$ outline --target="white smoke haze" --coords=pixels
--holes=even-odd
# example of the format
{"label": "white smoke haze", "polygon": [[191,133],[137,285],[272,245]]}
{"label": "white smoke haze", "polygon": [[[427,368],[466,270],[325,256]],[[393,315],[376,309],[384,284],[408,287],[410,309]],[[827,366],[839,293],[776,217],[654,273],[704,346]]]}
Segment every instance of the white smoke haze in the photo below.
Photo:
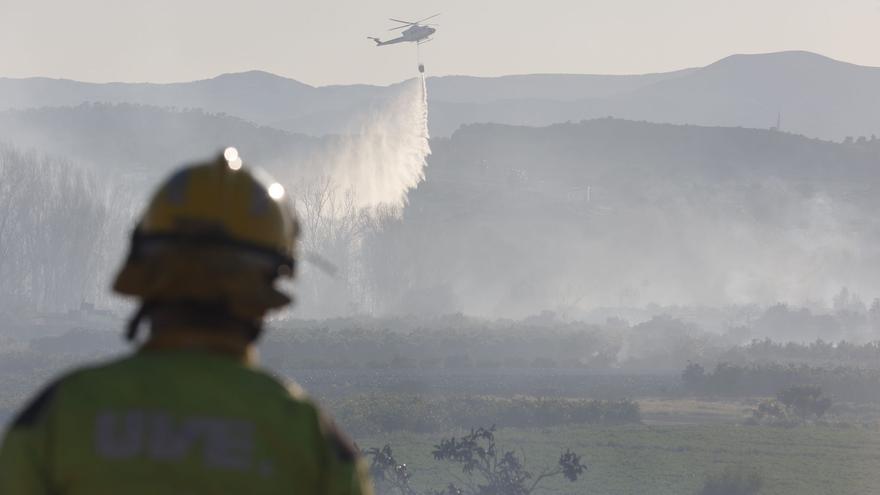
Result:
{"label": "white smoke haze", "polygon": [[[383,315],[460,313],[490,318],[524,318],[549,310],[576,320],[609,308],[627,308],[651,317],[655,308],[790,304],[826,312],[843,286],[868,304],[880,294],[880,240],[865,197],[843,189],[858,181],[861,163],[845,144],[809,141],[790,134],[656,125],[608,119],[543,128],[501,127],[497,134],[478,125],[463,127],[452,138],[436,141],[430,170],[426,81],[421,76],[394,86],[348,122],[345,134],[320,137],[299,135],[219,115],[146,106],[95,104],[0,114],[0,128],[13,148],[71,161],[89,171],[87,194],[96,207],[78,218],[76,231],[58,229],[56,241],[44,243],[47,251],[72,232],[84,236],[69,246],[91,251],[83,289],[58,279],[40,281],[52,272],[31,270],[20,287],[11,282],[2,289],[22,308],[34,301],[43,310],[77,308],[82,301],[103,308],[121,308],[106,287],[125,255],[128,235],[155,186],[177,165],[208,158],[227,144],[238,146],[248,166],[265,167],[288,188],[303,221],[303,269],[293,291],[300,302],[290,315],[319,318],[363,314]],[[1,267],[5,274],[28,273],[28,266],[49,258],[26,237],[16,238],[0,237],[0,248],[23,254]],[[783,152],[777,158],[750,147],[764,139]],[[30,183],[34,192],[57,189],[52,176]],[[38,229],[39,218],[19,217],[32,227]],[[65,199],[49,194],[56,210]],[[819,160],[806,159],[818,150]],[[786,171],[802,162],[809,166]]]}
{"label": "white smoke haze", "polygon": [[[772,225],[762,225],[734,211],[705,211],[697,204],[683,204],[678,210],[661,212],[644,211],[637,217],[621,219],[619,230],[602,232],[592,239],[571,240],[563,243],[571,267],[579,267],[561,276],[556,285],[569,292],[578,287],[568,298],[577,300],[576,308],[585,311],[607,306],[633,307],[690,305],[695,306],[712,306],[783,303],[800,306],[814,306],[819,300],[825,307],[844,286],[869,298],[880,296],[880,252],[875,248],[877,240],[856,228],[860,213],[852,206],[821,193],[806,198],[789,194],[781,186],[778,190],[780,204],[792,207],[786,218]],[[554,307],[553,300],[546,300],[546,307]],[[573,260],[585,259],[587,264]]]}

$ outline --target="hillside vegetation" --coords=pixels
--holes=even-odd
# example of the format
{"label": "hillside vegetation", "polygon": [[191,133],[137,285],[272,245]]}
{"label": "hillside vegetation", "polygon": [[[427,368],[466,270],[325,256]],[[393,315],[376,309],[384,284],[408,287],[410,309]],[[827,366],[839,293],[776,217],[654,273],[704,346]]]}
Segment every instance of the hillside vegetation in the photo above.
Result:
{"label": "hillside vegetation", "polygon": [[[337,214],[328,232],[306,232],[304,244],[344,269],[332,280],[306,266],[302,292],[305,316],[314,317],[370,312],[381,314],[466,314],[523,318],[549,309],[571,317],[582,317],[584,308],[657,305],[719,305],[827,300],[844,286],[869,297],[880,293],[877,257],[876,188],[880,140],[833,143],[775,131],[652,124],[614,119],[601,119],[539,128],[486,125],[466,126],[448,139],[434,139],[424,182],[411,192],[402,215],[365,216],[355,210]],[[33,157],[53,156],[93,175],[113,215],[107,221],[97,209],[79,216],[81,230],[96,239],[108,232],[102,259],[120,257],[130,219],[147,196],[154,181],[172,167],[234,142],[251,162],[266,167],[286,184],[298,202],[317,198],[297,195],[299,180],[324,174],[321,158],[345,143],[341,138],[312,138],[254,125],[234,117],[138,106],[93,105],[0,113],[0,130],[14,151],[39,150]],[[842,339],[845,334],[824,335],[807,327],[801,340]],[[32,194],[51,186],[47,176],[36,176],[27,186]],[[73,289],[37,284],[49,291]],[[97,280],[107,280],[107,273],[93,272]],[[56,300],[69,301],[73,295],[58,294]]]}

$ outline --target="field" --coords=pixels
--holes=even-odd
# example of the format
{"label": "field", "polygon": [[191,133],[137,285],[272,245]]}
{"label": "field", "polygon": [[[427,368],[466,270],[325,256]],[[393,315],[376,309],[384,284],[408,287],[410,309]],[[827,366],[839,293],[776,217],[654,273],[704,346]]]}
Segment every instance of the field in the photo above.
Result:
{"label": "field", "polygon": [[[696,494],[707,474],[718,472],[726,465],[752,467],[760,471],[765,480],[764,495],[815,495],[880,493],[880,432],[860,427],[845,428],[825,426],[787,428],[741,426],[734,423],[680,425],[568,426],[538,429],[501,429],[497,434],[499,446],[517,451],[526,457],[527,464],[536,468],[551,464],[566,447],[582,454],[589,470],[581,480],[571,483],[556,479],[547,484],[550,493],[629,494],[673,495]],[[398,461],[407,463],[413,475],[414,484],[421,488],[438,488],[465,477],[456,466],[435,462],[431,456],[432,447],[439,439],[439,435],[402,433],[362,438],[357,441],[363,447],[391,444]]]}
{"label": "field", "polygon": [[[757,470],[764,481],[762,495],[880,494],[880,391],[875,372],[862,367],[792,368],[775,365],[769,358],[759,367],[706,367],[703,386],[688,390],[679,367],[665,370],[463,366],[416,367],[379,364],[354,367],[299,368],[297,360],[270,346],[268,364],[277,374],[294,378],[316,398],[363,449],[391,444],[397,461],[407,463],[415,488],[444,488],[448,483],[467,484],[459,466],[433,460],[432,449],[442,439],[467,433],[460,428],[498,424],[498,448],[514,450],[534,474],[552,465],[567,448],[582,456],[590,470],[574,484],[559,477],[549,479],[542,493],[697,495],[706,478],[730,466]],[[119,335],[77,333],[4,348],[0,359],[0,423],[4,421],[47,380],[78,363],[92,359],[97,348],[106,356],[118,351]],[[787,386],[808,383],[820,379],[835,403],[821,420],[795,427],[747,426],[743,423],[757,405]],[[826,359],[862,353],[875,357],[876,347],[817,347],[786,347],[782,350],[800,355],[812,353]],[[614,404],[638,404],[636,418],[611,415]],[[741,353],[781,353],[776,347],[758,343]],[[861,363],[857,354],[854,359],[840,359],[841,363]],[[720,380],[739,372],[740,380]],[[343,341],[343,348],[362,346]]]}
{"label": "field", "polygon": [[653,425],[683,425],[729,423],[737,424],[742,422],[744,417],[748,415],[757,400],[735,401],[717,401],[690,399],[653,399],[649,398],[638,400],[644,424]]}

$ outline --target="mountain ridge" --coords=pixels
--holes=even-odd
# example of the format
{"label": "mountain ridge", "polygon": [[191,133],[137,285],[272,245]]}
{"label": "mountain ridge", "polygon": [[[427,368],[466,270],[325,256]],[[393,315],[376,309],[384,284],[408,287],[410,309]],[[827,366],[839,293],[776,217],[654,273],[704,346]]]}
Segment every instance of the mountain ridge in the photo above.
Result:
{"label": "mountain ridge", "polygon": [[[487,77],[452,75],[427,78],[431,135],[447,136],[463,124],[485,122],[536,126],[608,116],[656,122],[770,128],[781,115],[784,129],[809,136],[840,140],[847,136],[880,134],[880,68],[851,64],[803,50],[758,54],[734,54],[703,67],[661,73],[634,75],[556,74],[527,74]],[[375,105],[395,96],[402,83],[380,86],[366,84],[315,86],[260,70],[249,70],[196,81],[172,83],[87,83],[64,79],[36,78],[0,78],[0,109],[70,106],[85,102],[129,103],[178,108],[200,108],[207,112],[230,114],[261,125],[268,125],[293,132],[319,136],[351,132],[351,123]]]}

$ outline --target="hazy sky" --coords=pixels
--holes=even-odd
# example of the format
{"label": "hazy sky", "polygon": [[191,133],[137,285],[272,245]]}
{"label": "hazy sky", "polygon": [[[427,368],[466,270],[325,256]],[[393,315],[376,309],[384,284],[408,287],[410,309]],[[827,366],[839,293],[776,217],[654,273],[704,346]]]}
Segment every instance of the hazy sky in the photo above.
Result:
{"label": "hazy sky", "polygon": [[880,0],[423,0],[260,0],[240,1],[218,0],[0,0],[0,76],[19,77],[36,75],[94,81],[179,81],[205,78],[226,72],[262,69],[317,85],[360,82],[391,83],[413,75],[417,50],[411,45],[376,48],[365,36],[389,37],[387,17],[418,18],[441,12],[436,40],[422,47],[422,56],[430,74],[492,75],[545,72],[586,73],[644,73],[705,65],[730,54],[801,49],[860,64],[880,66]]}

